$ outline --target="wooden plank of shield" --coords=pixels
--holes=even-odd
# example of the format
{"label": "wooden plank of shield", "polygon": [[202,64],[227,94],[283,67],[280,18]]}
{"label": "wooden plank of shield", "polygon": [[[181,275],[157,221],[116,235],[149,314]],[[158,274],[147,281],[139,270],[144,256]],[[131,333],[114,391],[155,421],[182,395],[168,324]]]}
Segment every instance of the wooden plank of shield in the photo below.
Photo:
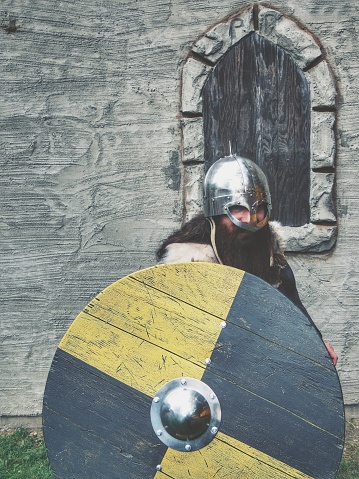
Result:
{"label": "wooden plank of shield", "polygon": [[[224,266],[204,263],[184,263],[158,266],[133,273],[108,287],[88,304],[71,325],[57,349],[49,374],[44,397],[43,422],[45,440],[55,477],[62,479],[99,478],[213,478],[300,478],[335,479],[342,452],[344,433],[343,400],[338,376],[319,335],[308,319],[283,295],[263,281],[243,271]],[[174,379],[183,377],[200,380],[212,389],[219,400],[222,420],[218,432],[208,444],[198,450],[183,452],[171,448],[162,442],[152,427],[150,415],[152,401],[161,387]]]}

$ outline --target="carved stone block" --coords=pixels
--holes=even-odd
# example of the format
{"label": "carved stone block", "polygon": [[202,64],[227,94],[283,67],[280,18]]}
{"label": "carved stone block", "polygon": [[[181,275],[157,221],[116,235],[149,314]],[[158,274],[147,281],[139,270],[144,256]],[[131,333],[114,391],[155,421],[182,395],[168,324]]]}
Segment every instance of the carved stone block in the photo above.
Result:
{"label": "carved stone block", "polygon": [[181,109],[183,113],[202,113],[202,104],[201,91],[205,81],[212,68],[192,58],[188,58],[184,66],[182,80],[182,102]]}
{"label": "carved stone block", "polygon": [[227,22],[218,24],[198,40],[197,40],[192,48],[194,52],[204,57],[214,63],[225,54],[228,49],[246,35],[254,30],[252,6],[239,15],[231,19]]}
{"label": "carved stone block", "polygon": [[310,85],[312,108],[319,107],[331,107],[335,105],[336,97],[336,89],[332,75],[328,65],[326,61],[322,61],[317,65],[304,73]]}
{"label": "carved stone block", "polygon": [[293,21],[289,19],[279,12],[275,10],[263,7],[259,7],[259,33],[272,42],[277,44],[289,53],[302,70],[322,54],[320,48],[311,35],[301,28]]}
{"label": "carved stone block", "polygon": [[182,130],[183,150],[183,154],[182,159],[183,163],[196,162],[204,162],[204,153],[203,130],[203,118],[196,118],[194,119],[186,119],[182,121]]}
{"label": "carved stone block", "polygon": [[311,213],[311,220],[313,223],[320,222],[335,222],[336,218],[334,213],[333,190],[335,174],[331,173],[324,173],[312,172],[310,197]]}
{"label": "carved stone block", "polygon": [[334,164],[336,149],[334,130],[335,114],[334,112],[319,112],[313,111],[311,117],[311,128],[312,132],[311,145],[311,168],[317,168],[334,167]]}
{"label": "carved stone block", "polygon": [[186,165],[184,173],[184,191],[186,192],[184,200],[185,204],[186,218],[186,222],[202,210],[203,204],[203,194],[202,189],[204,174],[204,163],[196,165]]}
{"label": "carved stone block", "polygon": [[283,248],[285,252],[321,252],[330,250],[334,246],[336,239],[337,227],[319,226],[312,224],[306,224],[306,225],[299,227],[282,226],[281,231],[281,235],[283,242]]}

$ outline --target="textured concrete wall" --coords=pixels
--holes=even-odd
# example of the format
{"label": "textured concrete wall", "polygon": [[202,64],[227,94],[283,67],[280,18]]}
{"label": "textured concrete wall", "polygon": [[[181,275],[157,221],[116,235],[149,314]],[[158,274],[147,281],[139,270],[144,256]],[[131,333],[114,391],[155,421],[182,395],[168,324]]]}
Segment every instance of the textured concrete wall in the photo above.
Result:
{"label": "textured concrete wall", "polygon": [[[224,0],[161,0],[70,0],[64,1],[36,0],[3,0],[0,9],[0,124],[2,273],[1,356],[1,383],[0,414],[4,416],[23,416],[41,413],[43,388],[56,346],[70,323],[85,304],[104,287],[126,274],[155,263],[154,252],[159,241],[179,224],[182,216],[181,133],[179,117],[181,69],[192,43],[213,25],[246,6],[247,2]],[[338,240],[334,249],[324,254],[292,254],[289,261],[295,270],[302,298],[326,338],[332,342],[340,356],[338,368],[347,404],[359,404],[358,306],[359,302],[357,252],[359,218],[356,155],[358,148],[358,59],[356,25],[359,19],[358,1],[319,0],[305,1],[272,1],[271,6],[301,21],[325,46],[339,89],[337,136],[337,185]]]}

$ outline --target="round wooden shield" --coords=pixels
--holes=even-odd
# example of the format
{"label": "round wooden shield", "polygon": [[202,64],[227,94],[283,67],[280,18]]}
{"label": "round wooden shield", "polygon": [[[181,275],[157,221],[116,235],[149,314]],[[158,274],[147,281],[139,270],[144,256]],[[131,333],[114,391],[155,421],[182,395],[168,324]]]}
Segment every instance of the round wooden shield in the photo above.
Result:
{"label": "round wooden shield", "polygon": [[[63,338],[56,352],[48,378],[44,397],[43,418],[44,435],[51,465],[56,478],[65,479],[224,478],[319,478],[326,479],[335,478],[342,452],[344,432],[343,400],[338,376],[321,338],[309,321],[287,298],[263,281],[250,274],[225,266],[203,263],[185,263],[158,266],[136,272],[114,283],[98,295],[77,317]],[[172,380],[186,377],[204,383],[218,398],[221,411],[220,427],[210,442],[198,450],[180,451],[167,446],[159,438],[151,423],[151,407],[158,391]]]}

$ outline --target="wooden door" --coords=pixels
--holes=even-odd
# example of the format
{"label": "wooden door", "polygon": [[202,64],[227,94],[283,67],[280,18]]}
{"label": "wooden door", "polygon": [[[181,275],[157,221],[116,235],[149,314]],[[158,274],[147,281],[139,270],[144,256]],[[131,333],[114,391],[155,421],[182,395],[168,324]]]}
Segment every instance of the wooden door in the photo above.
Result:
{"label": "wooden door", "polygon": [[309,204],[310,176],[310,90],[304,74],[284,50],[255,33],[251,33],[240,41],[223,56],[207,79],[202,92],[203,99],[204,135],[206,170],[218,159],[233,152],[253,160],[263,169],[267,176],[271,192],[273,208],[272,218],[287,226],[300,226],[309,222],[310,215]]}

